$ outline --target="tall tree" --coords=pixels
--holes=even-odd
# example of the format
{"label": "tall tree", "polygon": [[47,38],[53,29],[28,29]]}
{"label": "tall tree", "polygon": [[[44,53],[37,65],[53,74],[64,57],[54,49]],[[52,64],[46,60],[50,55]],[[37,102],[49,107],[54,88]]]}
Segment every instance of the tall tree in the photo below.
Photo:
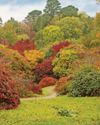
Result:
{"label": "tall tree", "polygon": [[44,10],[44,13],[52,17],[53,17],[59,13],[61,9],[61,5],[59,1],[57,0],[47,0],[47,4]]}
{"label": "tall tree", "polygon": [[25,19],[25,23],[26,22],[32,23],[32,22],[37,20],[37,18],[43,13],[39,10],[34,10],[30,12],[29,13]]}
{"label": "tall tree", "polygon": [[45,14],[44,14],[40,16],[39,17],[36,22],[34,26],[35,31],[38,31],[42,29],[49,24],[49,23],[51,19],[51,17],[49,15]]}
{"label": "tall tree", "polygon": [[77,16],[78,14],[78,8],[75,7],[71,5],[68,6],[63,8],[62,8],[60,13],[62,17],[71,16]]}
{"label": "tall tree", "polygon": [[30,12],[29,12],[27,16],[24,21],[26,25],[27,24],[29,26],[31,30],[35,30],[36,28],[36,23],[38,19],[42,14],[43,13],[39,10],[34,10]]}

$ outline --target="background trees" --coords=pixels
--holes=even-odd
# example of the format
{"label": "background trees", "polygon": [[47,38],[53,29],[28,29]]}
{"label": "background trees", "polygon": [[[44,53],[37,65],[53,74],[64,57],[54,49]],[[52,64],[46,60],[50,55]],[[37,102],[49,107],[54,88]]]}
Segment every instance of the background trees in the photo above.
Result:
{"label": "background trees", "polygon": [[[43,13],[39,10],[34,10],[29,13],[23,22],[19,22],[12,18],[2,25],[2,20],[1,22],[0,29],[0,60],[3,59],[7,63],[9,63],[9,67],[12,71],[14,80],[17,81],[16,88],[18,90],[20,97],[24,97],[31,96],[28,90],[29,88],[31,91],[35,90],[41,93],[41,85],[46,86],[51,85],[51,80],[53,85],[55,84],[55,76],[59,82],[60,78],[61,80],[61,84],[57,86],[58,91],[62,93],[68,93],[67,85],[66,81],[64,81],[62,86],[62,80],[70,80],[73,79],[73,74],[74,76],[76,70],[85,64],[89,64],[93,65],[99,69],[100,47],[99,49],[100,43],[100,13],[97,13],[94,18],[88,16],[87,13],[79,12],[77,8],[71,5],[61,8],[60,4],[58,0],[47,0],[47,4],[45,8]],[[84,75],[82,76],[84,81],[88,78],[88,72],[86,77],[84,80]],[[11,45],[9,46],[5,46],[1,45],[2,44]],[[65,79],[61,79],[64,75]],[[76,76],[79,80],[80,80],[80,77]],[[39,84],[40,81],[40,86],[35,84]],[[94,78],[96,76],[93,74]],[[75,80],[75,84],[77,83]],[[34,45],[33,40],[35,43]],[[77,85],[74,86],[77,87]],[[77,94],[77,92],[74,93]],[[90,80],[91,83],[91,79]]]}
{"label": "background trees", "polygon": [[44,10],[44,13],[52,17],[53,17],[59,13],[61,9],[60,2],[57,0],[47,0],[47,4]]}
{"label": "background trees", "polygon": [[72,38],[78,39],[79,38],[82,36],[84,26],[82,21],[77,17],[64,17],[66,18],[62,18],[58,23],[59,28],[60,27],[62,32],[64,33],[64,37],[65,39]]}
{"label": "background trees", "polygon": [[64,36],[63,38],[64,35],[60,28],[61,27],[51,25],[51,26],[46,27],[42,30],[37,33],[36,38],[36,42],[37,46],[42,48],[43,47],[47,46],[49,44],[59,41],[63,40]]}
{"label": "background trees", "polygon": [[74,17],[78,16],[78,8],[75,7],[71,5],[68,6],[63,8],[62,8],[60,12],[61,17],[72,16],[76,16]]}

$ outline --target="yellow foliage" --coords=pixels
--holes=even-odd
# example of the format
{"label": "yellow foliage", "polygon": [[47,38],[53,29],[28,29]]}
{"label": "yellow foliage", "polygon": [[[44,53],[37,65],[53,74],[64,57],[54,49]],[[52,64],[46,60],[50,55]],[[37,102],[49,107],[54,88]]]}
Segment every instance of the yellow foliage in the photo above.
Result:
{"label": "yellow foliage", "polygon": [[34,65],[36,65],[38,61],[42,60],[43,59],[45,55],[44,52],[43,52],[39,50],[26,50],[24,53],[24,54],[28,61]]}
{"label": "yellow foliage", "polygon": [[100,38],[100,32],[97,32],[96,37],[96,38]]}

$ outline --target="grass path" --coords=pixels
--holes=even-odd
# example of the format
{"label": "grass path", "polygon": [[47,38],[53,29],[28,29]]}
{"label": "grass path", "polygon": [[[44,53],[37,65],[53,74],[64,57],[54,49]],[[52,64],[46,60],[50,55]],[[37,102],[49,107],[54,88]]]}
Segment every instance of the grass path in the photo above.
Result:
{"label": "grass path", "polygon": [[32,100],[45,99],[51,99],[57,97],[57,94],[54,90],[55,86],[48,86],[50,87],[43,88],[43,95],[38,96],[29,98],[23,98],[20,100]]}
{"label": "grass path", "polygon": [[33,100],[46,99],[50,99],[58,97],[57,96],[57,94],[55,93],[51,94],[53,95],[45,96],[34,97],[26,98],[21,98],[21,100]]}

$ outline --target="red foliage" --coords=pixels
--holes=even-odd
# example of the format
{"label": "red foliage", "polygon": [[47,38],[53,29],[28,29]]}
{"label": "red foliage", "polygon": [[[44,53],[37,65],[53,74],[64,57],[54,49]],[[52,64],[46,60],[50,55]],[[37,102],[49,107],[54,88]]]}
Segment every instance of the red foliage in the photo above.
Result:
{"label": "red foliage", "polygon": [[58,53],[60,50],[61,49],[70,45],[71,44],[67,41],[64,41],[60,43],[53,46],[51,49],[54,55]]}
{"label": "red foliage", "polygon": [[46,76],[46,77],[43,78],[39,83],[40,88],[42,88],[54,85],[56,84],[57,79],[54,79],[56,78]]}
{"label": "red foliage", "polygon": [[0,40],[0,44],[7,45],[8,45],[8,42],[5,40]]}
{"label": "red foliage", "polygon": [[35,68],[34,72],[36,79],[36,81],[40,81],[43,77],[48,76],[52,76],[53,72],[53,66],[52,65],[53,57],[48,57],[50,58],[46,59],[42,62],[38,64],[37,65]]}
{"label": "red foliage", "polygon": [[18,51],[19,53],[23,55],[25,50],[34,50],[35,48],[35,47],[34,43],[28,40],[22,40],[20,41],[19,41],[13,46],[11,48]]}
{"label": "red foliage", "polygon": [[56,83],[56,85],[55,90],[59,93],[65,92],[64,91],[64,89],[69,85],[69,81],[73,78],[70,76],[66,77],[61,77]]}
{"label": "red foliage", "polygon": [[35,93],[39,93],[38,94],[42,92],[41,87],[38,85],[34,85],[33,89],[31,90]]}
{"label": "red foliage", "polygon": [[64,84],[73,78],[70,77],[72,76],[67,76],[69,77],[62,77],[58,80],[57,85],[59,86]]}
{"label": "red foliage", "polygon": [[19,104],[20,103],[18,94],[17,94],[13,88],[14,86],[14,82],[11,76],[10,72],[7,67],[5,63],[0,59],[0,109],[11,109],[16,108]]}

